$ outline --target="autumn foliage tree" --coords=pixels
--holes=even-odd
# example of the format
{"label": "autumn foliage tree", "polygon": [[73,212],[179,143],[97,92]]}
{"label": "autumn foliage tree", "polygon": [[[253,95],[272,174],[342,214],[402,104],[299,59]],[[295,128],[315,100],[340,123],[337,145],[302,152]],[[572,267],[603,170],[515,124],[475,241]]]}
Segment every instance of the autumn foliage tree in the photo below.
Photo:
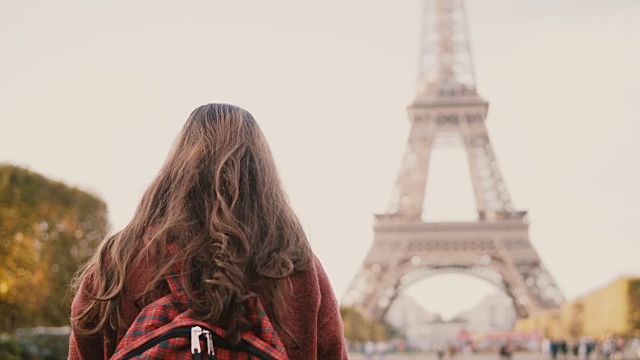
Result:
{"label": "autumn foliage tree", "polygon": [[104,202],[95,196],[19,167],[10,165],[0,165],[0,332],[11,332],[17,328],[40,325],[47,326],[60,326],[68,323],[69,309],[69,283],[78,267],[88,259],[108,230],[107,208]]}
{"label": "autumn foliage tree", "polygon": [[359,343],[367,341],[379,341],[388,340],[392,338],[400,338],[404,336],[391,326],[385,322],[382,322],[363,316],[357,308],[348,306],[340,306],[340,312],[344,326],[345,337],[351,342],[355,343]]}

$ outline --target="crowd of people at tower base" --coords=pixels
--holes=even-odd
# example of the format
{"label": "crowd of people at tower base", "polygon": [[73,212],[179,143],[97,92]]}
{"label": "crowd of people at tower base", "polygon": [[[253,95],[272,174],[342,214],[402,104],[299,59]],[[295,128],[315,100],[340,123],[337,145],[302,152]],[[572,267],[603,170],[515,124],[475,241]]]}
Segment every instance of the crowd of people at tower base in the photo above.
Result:
{"label": "crowd of people at tower base", "polygon": [[438,360],[444,360],[446,354],[446,359],[449,360],[454,360],[458,352],[458,347],[452,344],[450,344],[446,346],[443,346],[439,349],[438,349],[436,353],[438,358]]}
{"label": "crowd of people at tower base", "polygon": [[584,337],[577,340],[569,341],[562,339],[552,339],[546,338],[542,340],[541,349],[547,359],[558,360],[574,359],[587,360],[616,360],[629,359],[629,356],[634,356],[630,359],[640,359],[640,339],[634,339],[626,340],[622,337],[612,336],[608,336],[598,340],[595,340],[588,337]]}
{"label": "crowd of people at tower base", "polygon": [[[626,338],[618,336],[609,336],[599,339],[594,339],[587,337],[574,340],[544,338],[537,341],[535,346],[529,347],[517,341],[504,340],[498,347],[488,348],[481,350],[467,344],[450,343],[441,345],[431,351],[438,360],[456,360],[458,354],[477,353],[492,353],[497,354],[499,360],[509,360],[517,358],[516,352],[541,352],[541,360],[640,360],[640,337],[632,338]],[[387,341],[368,341],[352,345],[350,350],[364,354],[366,360],[385,360],[386,354],[409,351],[403,341],[391,340]]]}

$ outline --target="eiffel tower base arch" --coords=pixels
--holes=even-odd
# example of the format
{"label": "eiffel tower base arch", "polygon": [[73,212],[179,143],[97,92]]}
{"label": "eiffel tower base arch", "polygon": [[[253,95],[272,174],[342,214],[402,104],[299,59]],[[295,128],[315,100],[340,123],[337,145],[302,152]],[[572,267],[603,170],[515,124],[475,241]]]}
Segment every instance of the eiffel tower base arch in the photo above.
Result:
{"label": "eiffel tower base arch", "polygon": [[518,317],[525,317],[542,309],[557,308],[565,300],[528,240],[528,224],[523,213],[519,216],[497,221],[461,222],[443,223],[426,223],[419,220],[409,221],[388,214],[376,216],[374,245],[370,250],[359,273],[354,280],[343,301],[346,305],[355,305],[366,315],[379,320],[383,319],[395,298],[408,286],[427,277],[445,273],[462,273],[485,280],[501,289],[512,299]]}

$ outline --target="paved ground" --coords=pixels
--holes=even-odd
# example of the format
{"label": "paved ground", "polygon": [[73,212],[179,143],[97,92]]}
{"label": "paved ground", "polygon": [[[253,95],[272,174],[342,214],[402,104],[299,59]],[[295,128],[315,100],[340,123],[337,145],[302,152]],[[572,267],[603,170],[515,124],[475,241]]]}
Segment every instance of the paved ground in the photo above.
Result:
{"label": "paved ground", "polygon": [[[434,354],[385,354],[384,360],[437,360],[437,356]],[[498,354],[461,354],[456,356],[455,360],[500,360]],[[513,355],[512,360],[542,360],[545,358],[540,354],[517,353]],[[366,359],[364,355],[360,353],[350,354],[350,359],[355,360],[364,360]],[[378,358],[374,358],[374,360],[382,360]]]}

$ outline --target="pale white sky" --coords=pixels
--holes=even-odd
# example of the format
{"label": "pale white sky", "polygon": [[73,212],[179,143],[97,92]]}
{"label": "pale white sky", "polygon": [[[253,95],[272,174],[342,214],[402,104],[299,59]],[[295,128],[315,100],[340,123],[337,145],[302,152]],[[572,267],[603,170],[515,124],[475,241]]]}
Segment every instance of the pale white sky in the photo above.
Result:
{"label": "pale white sky", "polygon": [[[245,107],[256,116],[269,140],[293,204],[331,278],[338,297],[342,296],[373,242],[372,215],[386,208],[409,129],[405,107],[414,99],[417,68],[419,1],[368,0],[307,2],[301,1],[118,1],[106,2],[71,0],[29,2],[6,0],[0,2],[0,161],[14,163],[96,193],[107,201],[115,229],[126,225],[141,194],[159,168],[177,131],[192,109],[206,102],[230,102]],[[469,0],[467,5],[479,92],[491,103],[487,125],[504,175],[517,208],[530,210],[532,243],[568,298],[584,294],[624,273],[640,274],[640,172],[638,168],[640,113],[637,106],[640,93],[640,1],[577,0],[522,2],[503,0]],[[436,155],[427,201],[433,214],[459,214],[472,212],[464,159],[460,153],[444,151]],[[423,281],[409,290],[430,310],[450,314],[475,303],[493,288],[474,279],[443,276]]]}

